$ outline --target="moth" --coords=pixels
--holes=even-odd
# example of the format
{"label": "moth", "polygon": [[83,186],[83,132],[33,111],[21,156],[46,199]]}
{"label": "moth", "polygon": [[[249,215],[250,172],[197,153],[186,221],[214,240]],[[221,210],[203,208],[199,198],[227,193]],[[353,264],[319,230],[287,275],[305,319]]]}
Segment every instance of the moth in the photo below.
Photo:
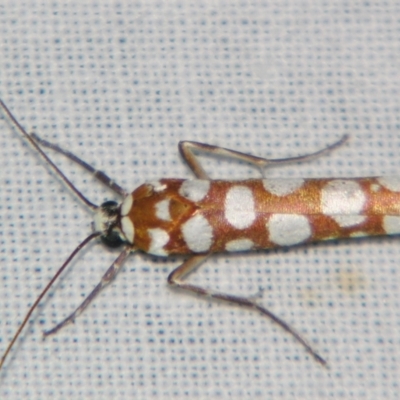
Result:
{"label": "moth", "polygon": [[[104,173],[97,170],[70,152],[33,134],[28,134],[0,99],[0,106],[9,120],[41,156],[47,164],[64,182],[94,213],[94,231],[79,244],[59,269],[31,306],[4,353],[0,363],[0,368],[32,313],[49,289],[70,262],[86,244],[98,237],[108,247],[121,247],[121,252],[92,291],[73,313],[53,328],[44,332],[45,336],[53,334],[76,319],[102,289],[112,281],[130,254],[139,251],[163,257],[179,254],[188,256],[186,260],[169,274],[167,281],[171,285],[201,296],[236,304],[257,311],[271,319],[295,338],[316,361],[323,365],[327,363],[295,329],[263,306],[255,298],[223,293],[188,283],[184,279],[211,255],[221,252],[239,252],[290,246],[332,239],[382,235],[400,234],[400,177],[388,177],[305,179],[301,178],[281,179],[263,177],[259,179],[236,180],[216,180],[209,178],[195,154],[201,152],[242,161],[252,164],[263,171],[269,167],[288,163],[309,161],[339,147],[348,139],[346,135],[336,142],[317,152],[292,158],[268,159],[212,145],[190,141],[179,142],[179,152],[194,174],[195,180],[165,178],[143,184],[132,192],[126,191]],[[88,171],[121,197],[121,202],[107,201],[99,206],[92,203],[79,191],[47,156],[42,148],[49,148],[64,155]]]}

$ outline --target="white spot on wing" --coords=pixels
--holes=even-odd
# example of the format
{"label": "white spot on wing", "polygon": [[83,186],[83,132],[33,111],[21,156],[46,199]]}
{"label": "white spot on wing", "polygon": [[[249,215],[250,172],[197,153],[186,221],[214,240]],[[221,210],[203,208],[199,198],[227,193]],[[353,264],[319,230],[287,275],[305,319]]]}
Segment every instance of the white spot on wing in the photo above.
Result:
{"label": "white spot on wing", "polygon": [[353,226],[358,225],[362,223],[366,220],[366,217],[361,215],[330,215],[330,217],[334,219],[339,226],[344,228]]}
{"label": "white spot on wing", "polygon": [[342,227],[347,227],[357,225],[361,223],[365,220],[365,216],[359,215],[362,213],[364,205],[366,201],[366,197],[361,187],[357,182],[349,180],[332,180],[322,189],[321,196],[321,206],[323,214],[330,216]]}
{"label": "white spot on wing", "polygon": [[134,242],[134,226],[131,220],[128,216],[126,216],[121,218],[121,229],[123,234],[128,242],[133,244]]}
{"label": "white spot on wing", "polygon": [[281,246],[288,246],[301,243],[310,238],[312,233],[309,221],[305,216],[293,214],[273,214],[267,223],[267,228],[269,231],[269,240]]}
{"label": "white spot on wing", "polygon": [[252,225],[256,217],[255,211],[254,200],[252,192],[249,188],[245,186],[234,186],[228,190],[225,200],[225,217],[232,226],[238,229],[244,229]]}
{"label": "white spot on wing", "polygon": [[121,205],[121,216],[125,216],[128,215],[132,207],[133,203],[133,197],[130,193],[123,201]]}
{"label": "white spot on wing", "polygon": [[156,192],[160,192],[166,189],[167,187],[167,185],[162,183],[162,182],[158,180],[153,180],[155,181],[151,181],[147,183],[152,186],[154,191]]}
{"label": "white spot on wing", "polygon": [[213,237],[213,232],[211,226],[205,217],[200,214],[198,214],[191,218],[183,224],[181,230],[185,241],[190,250],[197,253],[207,252],[210,248],[212,243]]}
{"label": "white spot on wing", "polygon": [[246,251],[251,249],[254,245],[253,241],[249,239],[244,238],[242,239],[238,239],[227,242],[225,246],[226,250],[231,252],[240,251]]}
{"label": "white spot on wing", "polygon": [[262,180],[264,188],[269,192],[275,195],[280,196],[284,196],[292,193],[299,189],[304,183],[304,179],[298,178],[300,179],[264,179]]}
{"label": "white spot on wing", "polygon": [[210,181],[206,180],[185,180],[182,184],[179,190],[179,194],[184,197],[188,199],[196,202],[202,200],[207,194],[209,190],[210,186]]}
{"label": "white spot on wing", "polygon": [[164,230],[159,228],[156,228],[152,229],[148,229],[148,233],[151,239],[150,246],[148,252],[155,255],[163,256],[167,256],[168,254],[164,249],[163,247],[167,244],[169,240],[169,236],[167,232]]}
{"label": "white spot on wing", "polygon": [[159,202],[155,205],[156,209],[156,216],[160,219],[167,221],[171,221],[172,219],[171,217],[169,208],[170,204],[170,200],[169,198]]}
{"label": "white spot on wing", "polygon": [[371,184],[371,188],[370,186],[372,192],[378,192],[381,188],[381,186],[377,184]]}
{"label": "white spot on wing", "polygon": [[396,192],[400,192],[400,177],[398,176],[385,176],[387,177],[382,177],[378,178],[378,182],[387,189]]}
{"label": "white spot on wing", "polygon": [[389,235],[399,234],[400,232],[400,217],[398,216],[385,216],[383,219],[383,227],[386,233]]}

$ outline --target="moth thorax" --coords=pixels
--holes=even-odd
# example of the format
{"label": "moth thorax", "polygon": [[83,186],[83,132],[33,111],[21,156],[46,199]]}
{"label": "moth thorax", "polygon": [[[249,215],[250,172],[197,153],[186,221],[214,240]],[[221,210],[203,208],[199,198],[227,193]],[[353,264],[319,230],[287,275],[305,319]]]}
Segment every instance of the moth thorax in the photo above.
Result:
{"label": "moth thorax", "polygon": [[106,201],[100,206],[96,212],[94,219],[94,230],[101,233],[100,237],[103,243],[109,247],[117,247],[123,244],[126,240],[119,227],[120,212],[119,210],[120,208],[117,202],[113,201]]}

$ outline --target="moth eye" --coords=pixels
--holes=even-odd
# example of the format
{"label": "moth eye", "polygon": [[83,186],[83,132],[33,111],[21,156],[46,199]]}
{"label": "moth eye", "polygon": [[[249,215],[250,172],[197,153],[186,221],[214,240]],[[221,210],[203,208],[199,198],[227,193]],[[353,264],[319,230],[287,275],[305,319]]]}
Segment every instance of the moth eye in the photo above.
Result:
{"label": "moth eye", "polygon": [[108,234],[100,237],[103,244],[105,244],[107,247],[114,248],[120,247],[124,243],[123,239],[120,236],[118,232],[113,231]]}

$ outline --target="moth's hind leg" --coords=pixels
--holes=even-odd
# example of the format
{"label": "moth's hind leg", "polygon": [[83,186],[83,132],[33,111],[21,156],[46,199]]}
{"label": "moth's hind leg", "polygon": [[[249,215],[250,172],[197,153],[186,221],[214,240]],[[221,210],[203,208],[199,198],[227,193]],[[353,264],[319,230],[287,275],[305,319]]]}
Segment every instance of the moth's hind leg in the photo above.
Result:
{"label": "moth's hind leg", "polygon": [[287,323],[265,308],[257,304],[255,296],[243,297],[219,292],[203,288],[199,286],[184,282],[183,279],[202,263],[206,260],[209,255],[195,255],[190,258],[171,272],[168,278],[168,283],[181,289],[193,292],[199,295],[224,301],[255,310],[271,319],[296,339],[316,361],[325,366],[328,364],[300,335]]}
{"label": "moth's hind leg", "polygon": [[344,144],[349,139],[348,135],[344,135],[340,140],[318,151],[304,155],[294,157],[278,159],[268,159],[225,148],[198,142],[190,141],[183,141],[179,142],[179,151],[186,162],[197,178],[202,179],[210,179],[208,175],[205,171],[194,153],[194,151],[225,157],[247,162],[257,167],[261,170],[266,167],[291,163],[308,161],[323,155]]}

